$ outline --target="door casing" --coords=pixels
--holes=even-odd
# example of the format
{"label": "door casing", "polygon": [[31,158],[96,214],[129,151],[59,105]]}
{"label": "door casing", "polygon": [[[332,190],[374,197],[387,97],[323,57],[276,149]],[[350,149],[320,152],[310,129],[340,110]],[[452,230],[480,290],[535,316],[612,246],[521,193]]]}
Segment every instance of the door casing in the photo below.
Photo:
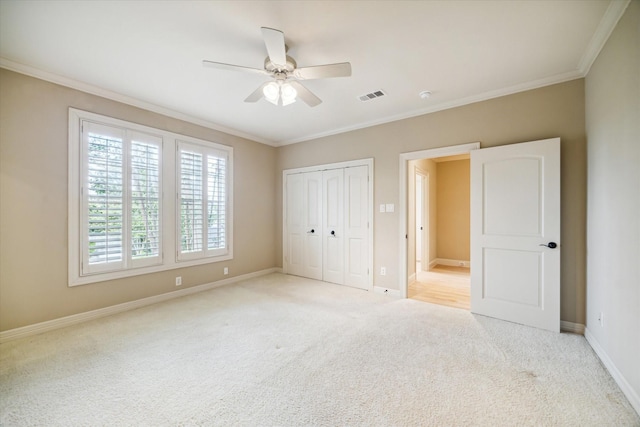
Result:
{"label": "door casing", "polygon": [[480,148],[480,142],[470,143],[433,149],[423,150],[400,154],[399,167],[399,182],[400,186],[399,197],[399,245],[400,249],[399,254],[399,267],[400,298],[407,298],[408,292],[408,273],[407,269],[408,249],[408,242],[407,237],[409,232],[408,228],[407,211],[408,202],[407,187],[407,179],[408,161],[413,160],[435,158],[461,154],[467,154],[471,151]]}

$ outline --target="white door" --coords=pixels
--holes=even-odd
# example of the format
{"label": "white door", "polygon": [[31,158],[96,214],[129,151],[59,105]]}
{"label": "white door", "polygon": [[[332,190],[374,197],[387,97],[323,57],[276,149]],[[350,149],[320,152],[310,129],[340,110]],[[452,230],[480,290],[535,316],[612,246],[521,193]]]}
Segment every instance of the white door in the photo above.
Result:
{"label": "white door", "polygon": [[322,280],[323,276],[322,247],[322,237],[323,233],[322,222],[322,172],[309,172],[303,174],[304,184],[304,224],[305,230],[304,257],[304,265],[303,276],[314,279]]}
{"label": "white door", "polygon": [[367,165],[366,166],[349,167],[344,170],[345,211],[344,220],[345,246],[345,285],[369,290],[369,224],[368,220],[369,214],[369,181]]}
{"label": "white door", "polygon": [[551,139],[471,151],[471,312],[558,332],[560,327],[560,138]]}
{"label": "white door", "polygon": [[343,179],[344,177],[344,169],[335,169],[322,172],[323,180],[323,233],[322,237],[323,241],[323,280],[329,282],[339,284],[344,284],[344,187]]}
{"label": "white door", "polygon": [[286,183],[287,199],[286,211],[287,243],[287,273],[322,280],[322,172],[311,172],[288,175]]}
{"label": "white door", "polygon": [[299,173],[288,175],[286,182],[286,222],[287,232],[286,237],[287,241],[286,260],[288,273],[295,275],[304,276],[304,247],[306,239],[305,215],[304,178],[304,174]]}
{"label": "white door", "polygon": [[365,289],[371,289],[370,269],[372,254],[370,246],[371,234],[369,223],[371,219],[369,165],[360,165],[337,167],[320,171],[305,171],[284,173],[284,206],[283,265],[287,273]]}
{"label": "white door", "polygon": [[[423,203],[423,199],[422,197],[423,193],[422,188],[423,176],[417,173],[415,175],[415,224],[416,228],[415,233],[415,255],[416,261],[422,267],[421,259],[422,260],[423,217],[422,213]],[[417,274],[420,271],[416,271]]]}

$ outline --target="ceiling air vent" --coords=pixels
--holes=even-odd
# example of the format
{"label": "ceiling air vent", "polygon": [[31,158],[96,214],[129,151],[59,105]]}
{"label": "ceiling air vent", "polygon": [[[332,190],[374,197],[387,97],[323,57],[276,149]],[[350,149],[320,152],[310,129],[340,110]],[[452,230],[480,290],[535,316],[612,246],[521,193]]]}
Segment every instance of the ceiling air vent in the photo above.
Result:
{"label": "ceiling air vent", "polygon": [[358,97],[360,101],[364,102],[368,101],[385,96],[387,96],[385,92],[381,90],[376,90],[376,91],[362,95]]}

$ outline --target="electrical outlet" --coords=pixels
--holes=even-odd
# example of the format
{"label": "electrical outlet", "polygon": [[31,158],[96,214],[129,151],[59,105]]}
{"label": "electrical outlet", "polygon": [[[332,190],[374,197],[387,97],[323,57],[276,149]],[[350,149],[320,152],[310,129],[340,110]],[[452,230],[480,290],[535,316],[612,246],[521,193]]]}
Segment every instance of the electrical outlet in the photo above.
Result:
{"label": "electrical outlet", "polygon": [[598,320],[601,327],[605,326],[604,325],[604,314],[605,313],[601,312],[600,313]]}
{"label": "electrical outlet", "polygon": [[380,271],[380,275],[385,276],[386,274],[386,267],[381,267]]}
{"label": "electrical outlet", "polygon": [[175,279],[175,285],[177,286],[181,286],[182,284],[182,280],[181,276],[177,276]]}
{"label": "electrical outlet", "polygon": [[223,272],[224,275],[228,275],[229,272],[228,267],[224,267]]}

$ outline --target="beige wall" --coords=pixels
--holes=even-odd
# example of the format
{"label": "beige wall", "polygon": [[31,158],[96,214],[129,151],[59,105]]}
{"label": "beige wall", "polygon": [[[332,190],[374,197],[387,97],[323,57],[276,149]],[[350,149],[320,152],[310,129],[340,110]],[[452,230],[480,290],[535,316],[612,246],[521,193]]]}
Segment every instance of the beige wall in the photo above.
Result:
{"label": "beige wall", "polygon": [[[176,290],[174,279],[176,275],[182,275],[184,288],[273,267],[276,263],[275,244],[275,192],[276,150],[271,147],[33,78],[0,69],[0,330],[6,330],[160,294]],[[69,106],[234,147],[234,259],[230,261],[174,270],[70,288],[67,284],[67,131]],[[222,276],[223,265],[230,268],[230,276]]]}
{"label": "beige wall", "polygon": [[[584,83],[581,79],[404,120],[274,149],[264,145],[5,70],[0,71],[0,330],[5,330],[130,301],[175,290],[174,276],[183,276],[183,288],[222,279],[222,264],[212,264],[71,288],[67,287],[67,115],[69,106],[233,146],[235,151],[234,204],[235,260],[227,262],[232,276],[282,265],[282,169],[374,157],[374,204],[399,202],[399,157],[401,153],[478,141],[486,147],[554,137],[562,137],[562,320],[584,323],[585,291],[585,212],[586,148],[584,130]],[[392,289],[399,289],[399,217],[397,208],[394,214],[374,212],[374,284]],[[387,267],[387,276],[378,276],[380,266]]]}
{"label": "beige wall", "polygon": [[[562,243],[561,296],[561,319],[569,322],[584,323],[585,307],[586,147],[584,113],[584,79],[572,81],[421,116],[278,148],[277,169],[277,206],[282,207],[282,170],[292,168],[365,158],[374,158],[375,171],[374,182],[374,205],[399,202],[399,155],[402,153],[480,141],[482,147],[487,147],[557,137],[561,138]],[[393,214],[381,213],[374,209],[374,285],[399,290],[399,243],[400,239],[398,208]],[[277,244],[278,262],[282,266],[282,215],[280,207],[277,215],[278,239]],[[387,276],[379,276],[381,265],[387,268]]]}
{"label": "beige wall", "polygon": [[437,167],[438,182],[436,187],[437,195],[437,257],[443,259],[466,261],[470,261],[470,160],[461,160],[438,162]]}
{"label": "beige wall", "polygon": [[[633,0],[589,71],[586,80],[586,126],[588,141],[588,219],[587,317],[586,322],[588,339],[595,341],[627,385],[623,389],[638,412],[640,412],[640,187],[640,1]],[[604,325],[599,324],[600,313],[604,313]]]}

